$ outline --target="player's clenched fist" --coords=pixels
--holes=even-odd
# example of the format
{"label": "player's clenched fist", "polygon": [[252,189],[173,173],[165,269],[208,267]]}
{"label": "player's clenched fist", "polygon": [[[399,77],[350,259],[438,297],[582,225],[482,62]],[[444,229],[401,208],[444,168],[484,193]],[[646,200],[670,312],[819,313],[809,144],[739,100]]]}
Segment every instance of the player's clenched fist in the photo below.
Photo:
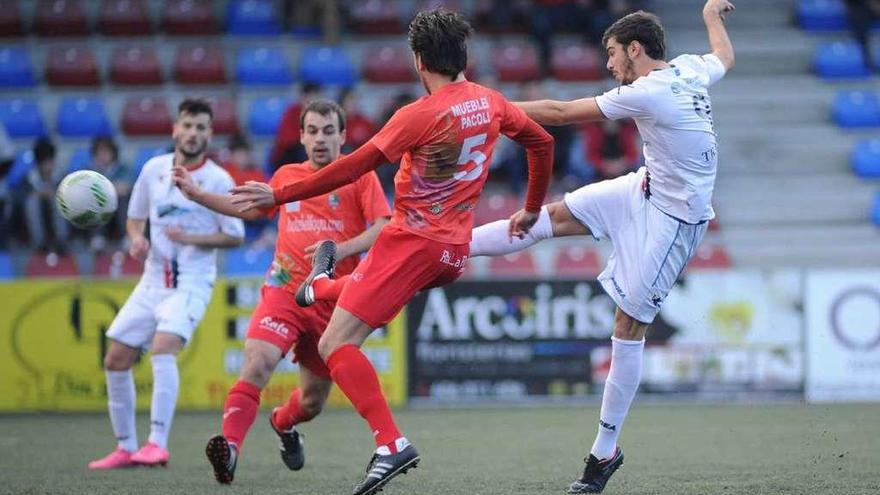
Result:
{"label": "player's clenched fist", "polygon": [[735,6],[730,1],[724,0],[708,0],[705,5],[703,11],[704,14],[712,14],[719,15],[723,20],[726,14],[735,10]]}

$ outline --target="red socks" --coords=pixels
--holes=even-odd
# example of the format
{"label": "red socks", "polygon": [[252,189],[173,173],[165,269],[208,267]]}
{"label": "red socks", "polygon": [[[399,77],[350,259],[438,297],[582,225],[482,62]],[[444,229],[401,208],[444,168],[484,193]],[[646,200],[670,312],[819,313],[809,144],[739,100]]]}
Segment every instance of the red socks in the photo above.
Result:
{"label": "red socks", "polygon": [[248,431],[255,419],[259,408],[261,390],[249,382],[239,379],[230,390],[225,403],[222,426],[222,433],[229,443],[235,444],[240,451]]}
{"label": "red socks", "polygon": [[287,402],[273,412],[273,422],[276,427],[283,431],[290,430],[294,426],[300,423],[306,422],[312,419],[315,415],[307,412],[301,406],[301,391],[298,387],[291,394]]}
{"label": "red socks", "polygon": [[368,423],[373,433],[377,447],[385,445],[389,447],[392,453],[396,453],[395,440],[403,436],[398,430],[387,402],[382,392],[376,372],[372,365],[358,347],[347,344],[339,347],[331,353],[327,360],[327,364],[335,383],[349,399],[359,413]]}
{"label": "red socks", "polygon": [[315,300],[328,301],[337,301],[343,289],[347,283],[351,275],[347,275],[337,279],[321,278],[314,280],[312,285],[314,292],[314,296]]}

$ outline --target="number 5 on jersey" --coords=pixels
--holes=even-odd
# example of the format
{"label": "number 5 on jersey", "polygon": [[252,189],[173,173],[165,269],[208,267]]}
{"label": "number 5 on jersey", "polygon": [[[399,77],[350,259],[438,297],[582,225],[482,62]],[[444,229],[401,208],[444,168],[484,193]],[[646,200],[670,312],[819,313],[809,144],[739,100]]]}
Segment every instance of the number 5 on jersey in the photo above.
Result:
{"label": "number 5 on jersey", "polygon": [[[476,180],[482,175],[484,162],[487,158],[485,154],[475,148],[486,143],[487,134],[483,133],[475,136],[468,137],[463,141],[460,155],[458,159],[457,163],[463,170],[456,172],[453,176],[455,180],[468,181]],[[474,164],[469,168],[467,167],[472,163]]]}

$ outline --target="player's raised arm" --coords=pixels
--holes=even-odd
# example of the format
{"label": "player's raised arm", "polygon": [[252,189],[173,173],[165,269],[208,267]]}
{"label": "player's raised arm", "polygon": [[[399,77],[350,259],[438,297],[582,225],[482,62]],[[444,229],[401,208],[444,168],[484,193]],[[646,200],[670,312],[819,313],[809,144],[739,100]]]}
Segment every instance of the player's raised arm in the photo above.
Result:
{"label": "player's raised arm", "polygon": [[183,167],[173,167],[173,182],[187,198],[215,212],[225,215],[243,219],[249,221],[253,221],[258,219],[264,215],[260,210],[250,210],[246,212],[240,211],[238,207],[232,203],[232,197],[229,195],[217,194],[206,191],[197,185],[193,180],[190,173]]}
{"label": "player's raised arm", "polygon": [[711,54],[715,55],[721,61],[727,72],[735,65],[735,58],[733,46],[730,40],[724,25],[724,19],[726,14],[735,10],[734,4],[726,0],[708,0],[703,9],[703,18],[707,29],[711,50]]}
{"label": "player's raised arm", "polygon": [[541,100],[513,103],[520,108],[532,119],[541,125],[564,125],[585,122],[605,120],[606,118],[600,110],[594,98],[583,98],[570,101]]}

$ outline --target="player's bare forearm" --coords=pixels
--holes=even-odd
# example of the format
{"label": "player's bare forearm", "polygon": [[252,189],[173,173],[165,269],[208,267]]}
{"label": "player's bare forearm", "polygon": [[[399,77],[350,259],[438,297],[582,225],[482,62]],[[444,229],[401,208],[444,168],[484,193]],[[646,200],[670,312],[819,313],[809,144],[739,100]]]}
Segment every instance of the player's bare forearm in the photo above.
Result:
{"label": "player's bare forearm", "polygon": [[212,234],[204,234],[200,235],[194,234],[181,234],[177,242],[204,248],[224,248],[240,246],[244,243],[244,238],[234,236],[221,232],[217,232]]}
{"label": "player's bare forearm", "polygon": [[126,222],[126,231],[128,236],[131,241],[137,238],[143,238],[146,227],[146,219],[136,219],[128,218]]}
{"label": "player's bare forearm", "polygon": [[593,98],[584,98],[570,101],[546,100],[540,100],[525,102],[513,102],[519,107],[532,119],[540,124],[553,126],[605,120],[604,116]]}
{"label": "player's bare forearm", "polygon": [[703,11],[703,17],[707,30],[711,53],[720,59],[726,70],[730,70],[735,65],[735,56],[734,49],[724,25],[724,19],[727,14],[733,11],[735,7],[728,0],[710,0],[706,2]]}
{"label": "player's bare forearm", "polygon": [[229,195],[212,193],[205,191],[201,191],[192,197],[194,201],[211,210],[229,216],[239,218],[248,221],[252,221],[260,219],[263,215],[260,210],[250,210],[243,212],[235,205],[231,201],[232,197]]}
{"label": "player's bare forearm", "polygon": [[337,258],[341,260],[349,256],[356,255],[368,250],[373,245],[381,230],[389,221],[389,217],[380,217],[367,229],[360,234],[337,245]]}

